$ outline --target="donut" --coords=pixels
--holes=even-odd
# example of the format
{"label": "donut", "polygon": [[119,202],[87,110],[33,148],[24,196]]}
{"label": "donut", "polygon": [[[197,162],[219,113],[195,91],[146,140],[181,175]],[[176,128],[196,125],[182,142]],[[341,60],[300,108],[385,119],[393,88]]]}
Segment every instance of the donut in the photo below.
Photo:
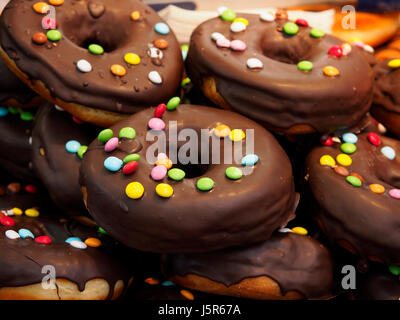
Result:
{"label": "donut", "polygon": [[[139,250],[162,253],[209,251],[268,239],[274,230],[283,226],[294,217],[294,212],[298,202],[298,195],[295,191],[291,166],[288,157],[273,136],[257,123],[233,112],[203,106],[181,105],[176,104],[161,105],[142,111],[99,133],[98,138],[90,144],[80,167],[80,183],[89,213],[98,224],[121,243]],[[165,148],[157,142],[165,140]],[[194,153],[187,159],[188,152]]]}
{"label": "donut", "polygon": [[361,277],[359,289],[357,291],[357,298],[364,300],[400,300],[400,284],[399,273],[398,268],[391,273],[387,271],[385,272],[381,270],[377,271],[372,271]]}
{"label": "donut", "polygon": [[0,107],[0,167],[11,175],[20,179],[28,181],[35,181],[36,177],[31,168],[31,152],[32,148],[31,143],[31,137],[34,117],[35,115],[35,108],[23,109],[12,107]]}
{"label": "donut", "polygon": [[228,248],[220,251],[194,254],[186,254],[164,255],[163,270],[170,280],[184,287],[199,291],[217,294],[264,300],[321,299],[331,297],[333,285],[333,263],[328,250],[319,242],[310,237],[293,233],[282,233],[276,232],[268,240],[245,247]]}
{"label": "donut", "polygon": [[84,155],[84,151],[87,146],[97,135],[98,130],[96,126],[91,125],[87,123],[83,123],[76,119],[75,122],[69,113],[61,111],[49,103],[47,103],[41,106],[36,116],[35,123],[32,134],[32,162],[34,170],[45,186],[55,204],[67,215],[74,216],[87,215],[87,211],[84,205],[79,183],[79,170],[81,163],[81,159]]}
{"label": "donut", "polygon": [[[60,219],[54,215],[54,208],[47,207],[47,202],[41,202],[36,194],[27,194],[22,187],[21,192],[12,194],[5,194],[0,197],[0,267],[1,271],[0,282],[0,300],[92,300],[115,299],[121,296],[129,285],[132,277],[128,268],[116,257],[114,241],[92,229],[81,225],[72,220]],[[54,288],[42,286],[45,277],[50,271],[54,272]]]}
{"label": "donut", "polygon": [[306,158],[305,175],[310,194],[309,201],[309,212],[314,216],[324,233],[331,242],[336,242],[351,252],[359,256],[363,259],[396,265],[400,265],[400,232],[398,227],[400,223],[400,217],[398,213],[400,194],[400,159],[395,155],[400,153],[400,141],[386,137],[370,132],[357,135],[350,133],[343,134],[340,139],[314,148]]}
{"label": "donut", "polygon": [[[207,21],[198,26],[192,34],[186,63],[188,75],[195,85],[199,86],[207,97],[221,107],[235,110],[261,123],[272,130],[289,134],[304,134],[313,132],[330,133],[340,128],[353,126],[363,118],[369,109],[372,101],[373,73],[360,49],[353,47],[330,35],[325,35],[321,29],[306,27],[308,21],[300,20],[295,23],[288,20],[280,14],[277,18],[271,15],[236,14],[228,9],[222,16]],[[238,17],[231,22],[234,16]]]}
{"label": "donut", "polygon": [[[2,58],[15,74],[36,92],[54,104],[58,105],[82,120],[102,126],[108,126],[139,110],[151,105],[157,105],[175,94],[181,82],[183,63],[179,45],[174,35],[163,21],[151,8],[137,0],[122,1],[100,0],[66,1],[51,8],[47,2],[35,2],[24,0],[11,0],[6,6],[0,19],[1,53]],[[56,18],[52,17],[52,10],[56,13]]]}
{"label": "donut", "polygon": [[374,95],[373,104],[371,108],[371,112],[374,117],[385,125],[396,137],[400,138],[400,59],[386,59],[386,60],[378,64],[374,67],[375,75]]}
{"label": "donut", "polygon": [[388,44],[381,49],[377,51],[375,55],[378,59],[382,60],[391,59],[400,59],[400,31],[396,33],[396,34],[391,40]]}

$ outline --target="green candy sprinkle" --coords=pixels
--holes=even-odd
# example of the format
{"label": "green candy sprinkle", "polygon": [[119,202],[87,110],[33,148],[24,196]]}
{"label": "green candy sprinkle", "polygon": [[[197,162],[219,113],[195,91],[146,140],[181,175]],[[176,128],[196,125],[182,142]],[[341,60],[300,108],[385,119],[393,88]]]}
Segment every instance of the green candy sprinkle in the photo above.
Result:
{"label": "green candy sprinkle", "polygon": [[228,167],[225,172],[227,177],[232,180],[237,180],[241,178],[242,178],[243,174],[241,169],[236,167]]}
{"label": "green candy sprinkle", "polygon": [[302,71],[311,71],[313,68],[313,63],[309,61],[305,60],[304,61],[300,61],[297,65],[298,69]]}
{"label": "green candy sprinkle", "polygon": [[389,266],[389,270],[393,275],[397,276],[400,276],[400,266],[392,265]]}
{"label": "green candy sprinkle", "polygon": [[97,44],[90,44],[88,47],[89,52],[95,55],[100,55],[104,53],[104,51],[103,47]]}
{"label": "green candy sprinkle", "polygon": [[181,45],[181,51],[183,60],[186,60],[189,49],[189,45],[185,44]]}
{"label": "green candy sprinkle", "polygon": [[188,84],[191,83],[191,79],[188,77],[186,77],[181,83],[181,87],[183,87]]}
{"label": "green candy sprinkle", "polygon": [[32,121],[34,118],[33,114],[29,112],[21,112],[20,117],[22,120],[27,121]]}
{"label": "green candy sprinkle", "polygon": [[290,35],[294,35],[298,33],[299,29],[298,25],[294,23],[290,22],[288,22],[283,26],[283,30],[286,34]]}
{"label": "green candy sprinkle", "polygon": [[59,41],[61,39],[62,35],[60,31],[56,30],[49,30],[46,34],[46,35],[48,39],[48,40],[53,41]]}
{"label": "green candy sprinkle", "polygon": [[126,156],[123,160],[123,164],[124,162],[125,164],[133,161],[139,161],[140,157],[140,155],[136,153],[132,154],[130,154]]}
{"label": "green candy sprinkle", "polygon": [[174,97],[172,98],[171,98],[168,102],[166,106],[167,110],[172,111],[176,109],[179,104],[180,104],[181,100],[179,97]]}
{"label": "green candy sprinkle", "polygon": [[362,183],[360,179],[356,177],[352,176],[347,176],[346,179],[346,181],[352,185],[352,186],[357,187],[361,187],[362,185]]}
{"label": "green candy sprinkle", "polygon": [[18,114],[19,110],[18,112],[18,108],[14,107],[8,107],[8,110],[10,113],[16,115],[14,114]]}
{"label": "green candy sprinkle", "polygon": [[83,157],[86,152],[88,148],[89,147],[85,145],[81,145],[78,150],[77,153],[78,157],[81,159],[83,159]]}
{"label": "green candy sprinkle", "polygon": [[99,227],[98,230],[98,232],[102,234],[107,235],[107,233],[103,228]]}
{"label": "green candy sprinkle", "polygon": [[231,22],[236,18],[236,14],[233,10],[227,9],[229,10],[226,10],[222,13],[221,18],[221,19],[225,21]]}
{"label": "green candy sprinkle", "polygon": [[340,148],[343,153],[350,154],[354,153],[357,149],[356,145],[351,143],[343,143]]}
{"label": "green candy sprinkle", "polygon": [[325,34],[323,30],[315,28],[313,28],[312,30],[311,28],[310,35],[315,38],[320,38],[324,36]]}
{"label": "green candy sprinkle", "polygon": [[136,136],[136,132],[134,128],[130,127],[125,127],[121,129],[119,133],[119,138],[123,138],[134,139]]}
{"label": "green candy sprinkle", "polygon": [[98,136],[98,140],[103,143],[105,143],[113,137],[113,131],[110,129],[105,129],[101,131]]}
{"label": "green candy sprinkle", "polygon": [[182,170],[178,168],[173,168],[168,171],[168,177],[173,180],[175,181],[179,181],[183,180],[185,176],[185,172]]}
{"label": "green candy sprinkle", "polygon": [[196,184],[197,189],[201,191],[209,191],[213,188],[215,183],[214,182],[211,178],[205,177],[203,177],[198,180]]}

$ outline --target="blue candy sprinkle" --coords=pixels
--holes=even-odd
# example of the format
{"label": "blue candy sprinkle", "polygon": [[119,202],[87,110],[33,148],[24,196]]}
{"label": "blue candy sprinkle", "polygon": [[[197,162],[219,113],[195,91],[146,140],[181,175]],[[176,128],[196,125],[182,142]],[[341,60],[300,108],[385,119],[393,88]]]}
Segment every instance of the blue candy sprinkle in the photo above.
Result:
{"label": "blue candy sprinkle", "polygon": [[7,115],[8,113],[8,109],[4,107],[0,107],[0,117],[3,117]]}
{"label": "blue candy sprinkle", "polygon": [[241,161],[243,166],[251,166],[255,165],[258,161],[258,156],[254,154],[249,154],[245,156],[244,156]]}
{"label": "blue candy sprinkle", "polygon": [[26,229],[19,229],[18,233],[22,239],[24,239],[28,237],[32,237],[30,238],[34,239],[34,236],[30,230]]}
{"label": "blue candy sprinkle", "polygon": [[106,158],[104,162],[104,167],[108,170],[114,172],[120,170],[123,165],[123,161],[117,157],[111,156],[107,158]]}
{"label": "blue candy sprinkle", "polygon": [[176,284],[174,282],[170,281],[164,281],[163,283],[162,281],[162,286],[176,286]]}
{"label": "blue candy sprinkle", "polygon": [[76,237],[70,237],[66,239],[65,242],[69,244],[71,241],[77,241],[82,242],[80,238]]}
{"label": "blue candy sprinkle", "polygon": [[166,24],[162,22],[160,22],[156,24],[154,28],[157,33],[164,35],[168,34],[170,31],[169,26]]}
{"label": "blue candy sprinkle", "polygon": [[66,143],[65,147],[67,151],[67,152],[72,153],[77,153],[77,152],[81,146],[81,145],[78,141],[74,140],[71,140]]}
{"label": "blue candy sprinkle", "polygon": [[381,149],[382,154],[389,159],[392,160],[396,157],[396,153],[394,149],[388,146],[386,146]]}
{"label": "blue candy sprinkle", "polygon": [[358,140],[358,138],[355,134],[351,133],[344,133],[342,136],[342,140],[347,143],[356,144]]}

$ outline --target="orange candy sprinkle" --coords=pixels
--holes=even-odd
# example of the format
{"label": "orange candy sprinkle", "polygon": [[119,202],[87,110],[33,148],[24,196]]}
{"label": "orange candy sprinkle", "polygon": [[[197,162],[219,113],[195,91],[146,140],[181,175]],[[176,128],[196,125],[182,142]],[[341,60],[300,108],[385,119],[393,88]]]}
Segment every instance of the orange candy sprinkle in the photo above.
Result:
{"label": "orange candy sprinkle", "polygon": [[168,46],[168,42],[166,40],[162,39],[158,39],[154,41],[154,45],[159,49],[166,49]]}
{"label": "orange candy sprinkle", "polygon": [[85,244],[90,247],[99,247],[101,245],[101,241],[99,239],[95,238],[88,238],[85,240]]}
{"label": "orange candy sprinkle", "polygon": [[136,21],[140,19],[141,15],[139,11],[133,11],[131,14],[131,19],[134,21]]}
{"label": "orange candy sprinkle", "polygon": [[64,0],[49,0],[49,2],[51,5],[58,6],[63,4],[64,2]]}
{"label": "orange candy sprinkle", "polygon": [[194,300],[194,295],[189,291],[184,289],[180,291],[180,294],[184,297],[189,300]]}
{"label": "orange candy sprinkle", "polygon": [[385,187],[379,184],[372,184],[368,187],[370,187],[371,191],[377,194],[381,194],[385,192]]}
{"label": "orange candy sprinkle", "polygon": [[110,67],[112,73],[117,76],[122,76],[126,75],[126,70],[123,66],[116,64],[115,64],[111,66],[111,69]]}
{"label": "orange candy sprinkle", "polygon": [[353,176],[357,178],[363,183],[364,183],[364,178],[360,175],[357,173],[353,172],[349,175],[352,176]]}
{"label": "orange candy sprinkle", "polygon": [[159,281],[157,279],[153,278],[149,277],[151,278],[147,278],[143,281],[146,283],[150,285],[155,285],[159,284]]}
{"label": "orange candy sprinkle", "polygon": [[171,160],[168,158],[161,158],[156,161],[156,165],[162,165],[164,166],[169,170],[172,166],[173,165]]}
{"label": "orange candy sprinkle", "polygon": [[226,125],[222,124],[218,125],[217,125],[216,129],[215,127],[213,133],[218,137],[223,138],[229,135],[231,131],[230,127]]}
{"label": "orange candy sprinkle", "polygon": [[34,11],[41,14],[47,13],[50,9],[49,5],[47,3],[43,2],[38,2],[33,5],[33,7]]}
{"label": "orange candy sprinkle", "polygon": [[32,41],[37,44],[43,44],[47,42],[47,36],[42,32],[37,32],[35,33],[34,33],[32,37]]}
{"label": "orange candy sprinkle", "polygon": [[335,67],[331,66],[327,66],[323,68],[323,72],[326,76],[333,77],[338,76],[340,74],[339,70]]}

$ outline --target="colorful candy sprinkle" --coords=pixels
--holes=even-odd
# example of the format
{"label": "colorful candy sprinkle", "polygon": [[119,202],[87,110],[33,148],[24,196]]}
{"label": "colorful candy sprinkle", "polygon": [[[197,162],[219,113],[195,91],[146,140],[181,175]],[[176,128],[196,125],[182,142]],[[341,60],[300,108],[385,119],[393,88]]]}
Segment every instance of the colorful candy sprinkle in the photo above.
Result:
{"label": "colorful candy sprinkle", "polygon": [[82,146],[78,149],[77,154],[80,159],[83,159],[83,157],[86,152],[88,148],[88,146],[84,145],[80,145]]}
{"label": "colorful candy sprinkle", "polygon": [[157,165],[152,169],[150,174],[152,178],[152,179],[157,181],[161,180],[165,178],[167,174],[167,170],[165,166],[161,165]]}
{"label": "colorful candy sprinkle", "polygon": [[116,137],[114,137],[107,141],[104,147],[105,152],[111,152],[115,150],[118,147],[119,143],[119,139]]}
{"label": "colorful candy sprinkle", "polygon": [[260,20],[268,22],[271,22],[275,20],[275,16],[271,13],[269,12],[265,12],[260,15]]}
{"label": "colorful candy sprinkle", "polygon": [[197,189],[201,191],[209,191],[213,188],[215,184],[213,180],[211,178],[207,177],[203,177],[199,179],[196,184]]}
{"label": "colorful candy sprinkle", "polygon": [[170,185],[165,183],[162,183],[157,185],[155,190],[156,190],[157,195],[158,195],[163,198],[168,198],[172,196],[173,194],[173,189]]}
{"label": "colorful candy sprinkle", "polygon": [[341,57],[343,54],[343,48],[341,46],[335,45],[333,46],[328,50],[328,54],[332,56],[339,57]]}
{"label": "colorful candy sprinkle", "polygon": [[78,141],[74,140],[71,140],[67,142],[65,146],[66,151],[70,153],[77,153],[77,152],[81,146],[81,145]]}
{"label": "colorful candy sprinkle", "polygon": [[32,41],[36,44],[41,45],[47,42],[47,36],[42,32],[35,32],[32,37]]}
{"label": "colorful candy sprinkle", "polygon": [[261,69],[263,68],[263,64],[259,59],[255,58],[251,58],[249,59],[248,59],[246,64],[249,69]]}
{"label": "colorful candy sprinkle", "polygon": [[278,9],[275,13],[275,18],[281,20],[287,20],[288,18],[288,14],[286,10],[282,9]]}
{"label": "colorful candy sprinkle", "polygon": [[381,152],[384,156],[390,160],[391,160],[395,159],[396,155],[396,154],[395,150],[392,147],[386,146],[381,149]]}
{"label": "colorful candy sprinkle", "polygon": [[132,199],[138,199],[142,197],[144,193],[144,189],[143,185],[139,182],[130,182],[126,187],[125,192],[128,197]]}
{"label": "colorful candy sprinkle", "polygon": [[345,177],[349,175],[349,171],[345,168],[341,166],[335,166],[334,169],[335,173],[336,173],[342,176],[346,176]]}
{"label": "colorful candy sprinkle", "polygon": [[7,115],[9,111],[8,110],[8,109],[4,107],[0,107],[0,117],[3,117]]}
{"label": "colorful candy sprinkle", "polygon": [[105,129],[101,131],[98,136],[98,141],[104,143],[105,143],[110,139],[113,137],[113,131],[110,129]]}
{"label": "colorful candy sprinkle", "polygon": [[313,68],[313,63],[309,61],[305,60],[304,61],[300,61],[297,65],[298,69],[302,71],[311,71]]}
{"label": "colorful candy sprinkle", "polygon": [[194,300],[194,296],[190,291],[183,289],[180,292],[180,294],[188,300]]}
{"label": "colorful candy sprinkle", "polygon": [[163,282],[162,283],[161,285],[166,287],[171,286],[175,286],[177,285],[173,282],[168,280]]}
{"label": "colorful candy sprinkle", "polygon": [[95,55],[100,55],[104,53],[104,50],[102,46],[97,44],[90,44],[88,47],[89,52]]}
{"label": "colorful candy sprinkle", "polygon": [[387,64],[387,66],[391,68],[396,69],[400,67],[400,59],[394,59],[390,60]]}
{"label": "colorful candy sprinkle", "polygon": [[49,0],[49,2],[51,5],[58,6],[62,5],[64,2],[64,0]]}
{"label": "colorful candy sprinkle", "polygon": [[78,70],[84,73],[87,73],[92,71],[92,68],[91,63],[84,59],[82,59],[78,61],[76,65]]}
{"label": "colorful candy sprinkle", "polygon": [[391,197],[395,199],[400,199],[400,189],[392,189],[388,192]]}
{"label": "colorful candy sprinkle", "polygon": [[26,209],[25,211],[25,215],[29,217],[38,217],[40,214],[38,210],[34,208],[29,208],[31,209]]}
{"label": "colorful candy sprinkle", "polygon": [[312,28],[310,32],[311,37],[316,38],[320,38],[324,36],[325,34],[323,30],[315,28]]}
{"label": "colorful candy sprinkle", "polygon": [[353,176],[347,176],[346,179],[346,181],[352,185],[352,186],[357,187],[361,187],[362,185],[362,184],[361,180]]}
{"label": "colorful candy sprinkle", "polygon": [[355,144],[344,142],[346,143],[343,143],[340,147],[340,149],[343,153],[350,154],[354,153],[357,149],[357,148]]}
{"label": "colorful candy sprinkle", "polygon": [[323,155],[320,159],[320,164],[323,166],[328,166],[332,167],[336,165],[336,163],[334,159],[329,155]]}
{"label": "colorful candy sprinkle", "polygon": [[156,71],[151,71],[150,73],[149,71],[148,78],[152,83],[157,84],[161,84],[163,82],[160,74]]}
{"label": "colorful candy sprinkle", "polygon": [[69,243],[72,247],[79,249],[86,249],[87,247],[87,246],[84,242],[80,241],[78,241],[74,240]]}
{"label": "colorful candy sprinkle", "polygon": [[81,243],[81,239],[77,237],[70,237],[66,239],[65,242],[69,244],[72,242],[70,241],[80,241]]}
{"label": "colorful candy sprinkle", "polygon": [[335,67],[331,66],[325,66],[323,69],[324,76],[325,75],[329,77],[335,77],[339,75],[340,75],[340,74],[339,70]]}
{"label": "colorful candy sprinkle", "polygon": [[51,238],[47,236],[39,236],[35,238],[35,242],[41,244],[47,244],[45,245],[51,244]]}
{"label": "colorful candy sprinkle", "polygon": [[224,37],[225,38],[220,38],[216,40],[216,45],[221,48],[230,48],[231,43],[230,40],[229,40]]}
{"label": "colorful candy sprinkle", "polygon": [[163,153],[159,153],[157,156],[157,160],[164,159],[168,159],[168,158],[167,154]]}
{"label": "colorful candy sprinkle", "polygon": [[182,44],[184,45],[181,45],[181,49],[182,57],[184,61],[186,60],[189,48],[190,47],[186,44]]}
{"label": "colorful candy sprinkle", "polygon": [[30,230],[23,228],[21,229],[19,229],[18,232],[19,236],[23,239],[30,237],[33,239],[35,238],[33,234]]}
{"label": "colorful candy sprinkle", "polygon": [[356,177],[358,179],[363,183],[364,183],[364,178],[362,176],[355,172],[351,172],[353,173],[350,173],[350,176]]}
{"label": "colorful candy sprinkle", "polygon": [[327,135],[323,135],[322,137],[321,135],[320,141],[323,145],[327,146],[331,146],[335,143],[334,142],[332,137]]}
{"label": "colorful candy sprinkle", "polygon": [[172,111],[176,109],[180,103],[181,101],[182,100],[178,97],[174,97],[170,99],[167,103],[166,108],[168,111]]}
{"label": "colorful candy sprinkle", "polygon": [[165,122],[162,119],[158,118],[151,118],[148,122],[148,127],[153,130],[164,130],[166,125],[165,126]]}
{"label": "colorful candy sprinkle", "polygon": [[38,2],[34,4],[33,5],[33,10],[38,13],[42,14],[46,13],[50,10],[50,6],[47,3],[43,2]]}
{"label": "colorful candy sprinkle", "polygon": [[345,154],[339,154],[338,156],[337,154],[336,160],[340,165],[345,166],[350,166],[352,163],[352,158]]}
{"label": "colorful candy sprinkle", "polygon": [[255,154],[248,154],[242,158],[241,162],[243,166],[251,166],[255,165],[258,161],[259,159],[257,155]]}
{"label": "colorful candy sprinkle", "polygon": [[381,194],[385,192],[385,187],[379,184],[372,184],[369,186],[372,192],[377,194]]}
{"label": "colorful candy sprinkle", "polygon": [[154,27],[154,30],[158,33],[163,35],[167,35],[170,31],[170,29],[168,25],[162,22],[157,23]]}
{"label": "colorful candy sprinkle", "polygon": [[123,161],[125,164],[130,162],[133,161],[139,161],[140,159],[140,155],[136,153],[132,153],[134,154],[130,154],[124,157]]}
{"label": "colorful candy sprinkle", "polygon": [[133,11],[130,16],[132,17],[130,18],[134,21],[138,21],[139,20],[141,15],[139,11]]}
{"label": "colorful candy sprinkle", "polygon": [[12,230],[7,230],[5,233],[6,237],[9,239],[14,240],[20,238],[20,236],[16,231]]}
{"label": "colorful candy sprinkle", "polygon": [[233,22],[230,27],[230,29],[231,31],[236,33],[241,32],[245,30],[246,30],[246,25],[242,22]]}
{"label": "colorful candy sprinkle", "polygon": [[154,278],[151,277],[147,278],[143,281],[146,283],[150,285],[157,285],[159,284],[159,280],[158,280]]}
{"label": "colorful candy sprinkle", "polygon": [[127,175],[131,174],[136,170],[138,166],[138,162],[134,161],[130,161],[124,165],[123,170],[122,170],[125,175]]}
{"label": "colorful candy sprinkle", "polygon": [[231,179],[232,180],[237,180],[242,178],[243,174],[242,170],[240,168],[236,167],[228,167],[225,172],[227,178]]}
{"label": "colorful candy sprinkle", "polygon": [[163,50],[167,48],[168,48],[168,41],[164,39],[157,39],[153,42],[155,47],[159,49]]}
{"label": "colorful candy sprinkle", "polygon": [[344,133],[342,136],[342,140],[347,143],[349,143],[356,144],[358,141],[358,136],[353,133]]}
{"label": "colorful candy sprinkle", "polygon": [[0,223],[5,226],[9,226],[11,227],[15,225],[15,222],[13,218],[6,216],[5,216],[0,219]]}
{"label": "colorful candy sprinkle", "polygon": [[241,40],[234,40],[230,42],[230,48],[235,51],[242,52],[240,51],[245,51],[247,47],[246,43]]}
{"label": "colorful candy sprinkle", "polygon": [[42,28],[46,30],[51,29],[56,29],[57,25],[57,21],[49,17],[44,17],[42,20]]}
{"label": "colorful candy sprinkle", "polygon": [[116,76],[122,76],[126,75],[126,69],[122,66],[118,64],[113,64],[110,68],[111,73]]}
{"label": "colorful candy sprinkle", "polygon": [[122,139],[124,138],[129,139],[134,139],[136,136],[136,132],[134,128],[130,127],[123,127],[119,132],[119,138]]}
{"label": "colorful candy sprinkle", "polygon": [[229,137],[230,139],[235,142],[243,140],[245,138],[245,134],[243,130],[239,129],[234,129],[230,132]]}
{"label": "colorful candy sprinkle", "polygon": [[221,19],[225,21],[232,22],[236,17],[236,13],[232,10],[228,9],[224,11],[221,15]]}
{"label": "colorful candy sprinkle", "polygon": [[20,208],[16,208],[16,207],[12,209],[15,216],[16,214],[18,216],[23,214],[23,212]]}
{"label": "colorful candy sprinkle", "polygon": [[246,28],[247,27],[249,23],[247,19],[240,17],[235,19],[234,18],[233,23],[237,22],[241,22],[241,23],[245,24]]}
{"label": "colorful candy sprinkle", "polygon": [[179,181],[183,180],[185,176],[185,172],[181,169],[177,168],[173,168],[168,171],[168,177],[173,180],[175,181]]}
{"label": "colorful candy sprinkle", "polygon": [[299,30],[299,26],[295,23],[291,22],[288,22],[284,24],[283,29],[284,33],[288,35],[293,35],[297,34]]}
{"label": "colorful candy sprinkle", "polygon": [[116,172],[121,169],[123,165],[123,161],[116,157],[113,156],[107,157],[104,162],[104,167],[108,170],[112,172]]}
{"label": "colorful candy sprinkle", "polygon": [[373,145],[378,146],[379,146],[381,142],[380,138],[376,133],[372,132],[371,131],[368,135],[368,139]]}
{"label": "colorful candy sprinkle", "polygon": [[211,35],[211,39],[216,42],[219,39],[225,39],[225,36],[218,32],[213,32]]}
{"label": "colorful candy sprinkle", "polygon": [[291,229],[293,233],[295,233],[301,235],[307,235],[308,233],[308,232],[305,228],[301,227],[295,227]]}
{"label": "colorful candy sprinkle", "polygon": [[224,124],[219,124],[214,128],[213,132],[217,137],[222,138],[226,137],[226,136],[230,135],[231,131],[230,127]]}
{"label": "colorful candy sprinkle", "polygon": [[20,116],[21,120],[28,121],[32,121],[34,118],[33,114],[30,112],[24,111],[20,113]]}
{"label": "colorful candy sprinkle", "polygon": [[30,185],[26,185],[24,189],[27,192],[33,194],[37,193],[37,187],[33,185],[29,184]]}
{"label": "colorful candy sprinkle", "polygon": [[296,24],[300,26],[307,27],[309,26],[308,22],[304,19],[297,19],[295,22]]}
{"label": "colorful candy sprinkle", "polygon": [[350,54],[352,50],[352,48],[350,44],[348,43],[344,43],[341,45],[342,51],[343,56],[346,56]]}
{"label": "colorful candy sprinkle", "polygon": [[127,53],[124,55],[124,59],[126,63],[133,65],[138,65],[141,61],[140,57],[137,54],[133,53]]}
{"label": "colorful candy sprinkle", "polygon": [[172,162],[169,158],[161,158],[157,160],[155,164],[158,166],[159,165],[165,166],[168,170],[172,167],[173,163]]}
{"label": "colorful candy sprinkle", "polygon": [[161,104],[157,106],[154,111],[154,117],[160,118],[162,117],[166,110],[166,106],[165,104]]}
{"label": "colorful candy sprinkle", "polygon": [[88,246],[91,247],[99,247],[101,245],[101,241],[99,239],[92,237],[88,238],[87,238],[84,243]]}
{"label": "colorful candy sprinkle", "polygon": [[400,276],[400,266],[392,265],[389,266],[389,270],[393,275],[397,276]]}
{"label": "colorful candy sprinkle", "polygon": [[55,41],[59,41],[62,37],[62,35],[60,31],[53,29],[54,30],[49,30],[46,34],[48,40],[55,42]]}

